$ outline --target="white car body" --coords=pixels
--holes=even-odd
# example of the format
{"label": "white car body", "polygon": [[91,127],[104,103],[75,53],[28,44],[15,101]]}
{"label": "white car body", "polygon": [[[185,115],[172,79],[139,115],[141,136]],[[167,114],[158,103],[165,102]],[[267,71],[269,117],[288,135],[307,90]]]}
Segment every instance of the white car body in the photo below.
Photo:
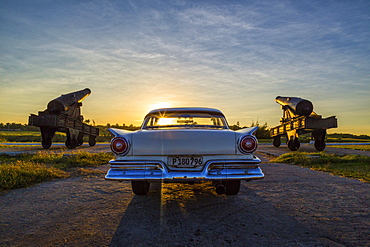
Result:
{"label": "white car body", "polygon": [[[111,167],[106,176],[106,180],[127,181],[132,181],[132,188],[134,193],[139,195],[148,194],[150,182],[190,182],[212,181],[217,184],[216,189],[217,193],[231,195],[238,194],[241,180],[251,180],[265,178],[259,166],[260,159],[253,154],[257,146],[257,139],[253,136],[258,127],[247,128],[236,131],[230,130],[222,112],[216,109],[208,108],[167,108],[154,110],[148,113],[140,130],[134,132],[118,129],[108,129],[114,136],[111,143],[111,147],[116,156],[115,160],[109,162]],[[162,120],[171,120],[174,124],[157,125]],[[213,125],[199,125],[203,121],[213,121]],[[240,148],[241,142],[245,144],[246,149]],[[248,152],[249,147],[254,149]]]}

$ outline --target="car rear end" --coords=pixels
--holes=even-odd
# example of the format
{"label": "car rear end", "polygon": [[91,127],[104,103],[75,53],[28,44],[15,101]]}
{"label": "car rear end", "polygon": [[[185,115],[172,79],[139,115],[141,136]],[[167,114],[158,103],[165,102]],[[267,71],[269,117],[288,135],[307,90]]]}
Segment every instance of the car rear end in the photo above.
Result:
{"label": "car rear end", "polygon": [[109,162],[111,167],[106,176],[106,180],[127,181],[132,181],[134,194],[147,194],[150,182],[184,182],[188,183],[206,181],[213,181],[221,194],[237,194],[239,190],[241,180],[263,179],[264,175],[259,165],[260,159],[252,153],[257,149],[258,141],[253,134],[258,127],[244,129],[239,131],[233,131],[227,128],[216,118],[224,116],[216,112],[216,116],[211,115],[211,119],[217,127],[198,125],[203,119],[195,121],[194,116],[202,116],[197,113],[177,114],[181,126],[174,126],[167,121],[165,127],[155,129],[158,119],[154,121],[150,120],[151,114],[145,120],[150,128],[143,128],[135,133],[111,128],[110,132],[115,136],[111,142],[111,148],[117,159]]}
{"label": "car rear end", "polygon": [[260,159],[253,154],[257,147],[257,139],[248,132],[247,134],[240,133],[229,130],[221,130],[178,129],[174,130],[169,130],[147,131],[143,130],[124,135],[111,131],[115,133],[116,137],[112,139],[111,146],[112,150],[116,155],[116,159],[109,162],[111,167],[106,176],[106,180],[127,181],[170,182],[194,182],[209,181],[220,182],[230,180],[247,180],[262,179],[264,175],[259,165]]}

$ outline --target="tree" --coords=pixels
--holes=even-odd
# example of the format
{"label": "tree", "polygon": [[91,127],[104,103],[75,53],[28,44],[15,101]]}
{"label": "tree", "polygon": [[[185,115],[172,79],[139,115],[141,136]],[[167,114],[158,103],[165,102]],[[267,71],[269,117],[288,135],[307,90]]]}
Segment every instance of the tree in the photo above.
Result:
{"label": "tree", "polygon": [[261,126],[258,121],[255,124],[252,120],[251,127],[259,126],[257,127],[259,127],[256,133],[256,137],[259,139],[267,139],[271,138],[270,135],[270,129],[268,127],[267,122],[263,123],[265,124]]}

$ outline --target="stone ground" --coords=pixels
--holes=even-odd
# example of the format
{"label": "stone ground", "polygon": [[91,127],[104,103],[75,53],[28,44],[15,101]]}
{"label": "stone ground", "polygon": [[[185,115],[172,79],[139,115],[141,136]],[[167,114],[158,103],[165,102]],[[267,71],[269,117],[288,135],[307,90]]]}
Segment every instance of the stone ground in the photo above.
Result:
{"label": "stone ground", "polygon": [[[43,183],[27,188],[14,190],[0,195],[0,246],[370,246],[370,184],[353,179],[344,178],[296,166],[266,162],[272,155],[290,151],[285,147],[276,148],[266,145],[259,145],[259,155],[264,162],[261,166],[266,175],[265,179],[251,182],[242,182],[241,192],[235,196],[217,195],[212,185],[208,183],[191,185],[183,184],[154,184],[147,197],[132,195],[130,183],[105,181],[104,174],[109,167],[105,164],[98,168],[103,173],[87,177],[77,177]],[[76,149],[87,151],[108,151],[109,147],[83,147]]]}

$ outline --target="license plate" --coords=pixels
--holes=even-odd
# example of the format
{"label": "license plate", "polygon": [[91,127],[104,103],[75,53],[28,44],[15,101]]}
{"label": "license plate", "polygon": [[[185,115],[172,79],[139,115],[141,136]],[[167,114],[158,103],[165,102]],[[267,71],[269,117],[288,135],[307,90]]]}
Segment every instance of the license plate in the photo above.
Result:
{"label": "license plate", "polygon": [[186,168],[190,168],[194,167],[201,166],[203,162],[203,157],[201,156],[172,156],[168,158],[169,164],[169,165],[177,167]]}

